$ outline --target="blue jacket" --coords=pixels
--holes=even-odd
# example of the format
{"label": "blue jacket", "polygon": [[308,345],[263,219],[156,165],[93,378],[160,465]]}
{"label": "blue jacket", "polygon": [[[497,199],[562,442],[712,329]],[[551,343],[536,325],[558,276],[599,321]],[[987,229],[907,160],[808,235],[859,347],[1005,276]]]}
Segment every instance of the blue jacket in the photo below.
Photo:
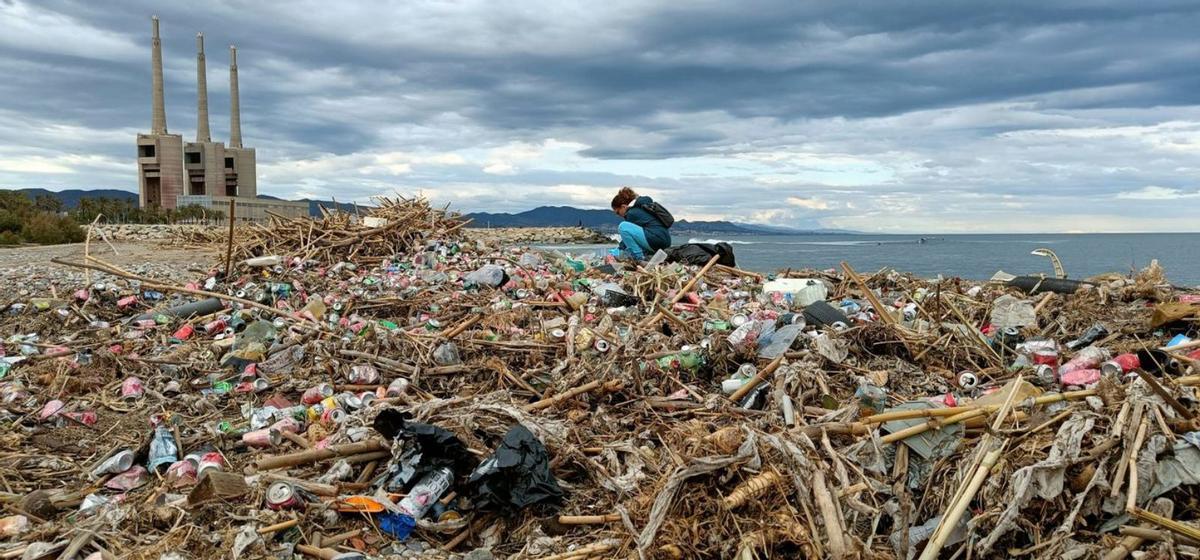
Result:
{"label": "blue jacket", "polygon": [[624,220],[635,224],[643,228],[647,240],[653,250],[670,248],[672,240],[668,229],[656,216],[639,206],[653,201],[649,196],[639,196],[626,211]]}

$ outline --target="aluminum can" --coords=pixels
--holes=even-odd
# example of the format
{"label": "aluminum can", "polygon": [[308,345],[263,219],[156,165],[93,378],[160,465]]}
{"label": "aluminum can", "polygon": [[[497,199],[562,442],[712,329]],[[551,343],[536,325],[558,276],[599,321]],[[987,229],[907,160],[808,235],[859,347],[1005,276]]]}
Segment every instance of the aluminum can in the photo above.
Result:
{"label": "aluminum can", "polygon": [[1104,374],[1115,376],[1122,375],[1140,367],[1140,360],[1137,354],[1129,353],[1125,353],[1117,356],[1112,359],[1101,364],[1100,369]]}
{"label": "aluminum can", "polygon": [[271,484],[268,488],[266,493],[265,500],[266,506],[271,509],[276,511],[283,510],[301,509],[302,504],[293,486],[286,482],[279,481]]}
{"label": "aluminum can", "polygon": [[332,385],[328,383],[322,383],[305,391],[302,396],[302,403],[310,405],[317,404],[326,398],[331,397],[334,393],[334,389]]}

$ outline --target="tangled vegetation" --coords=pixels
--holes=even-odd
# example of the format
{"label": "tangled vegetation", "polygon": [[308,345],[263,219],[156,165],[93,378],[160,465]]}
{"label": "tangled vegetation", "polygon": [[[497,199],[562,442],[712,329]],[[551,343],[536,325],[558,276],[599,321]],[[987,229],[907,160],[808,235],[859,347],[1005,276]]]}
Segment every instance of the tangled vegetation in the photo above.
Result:
{"label": "tangled vegetation", "polygon": [[82,242],[86,234],[80,224],[88,224],[100,216],[103,221],[110,223],[145,224],[201,223],[222,222],[225,218],[225,212],[218,210],[210,210],[194,205],[175,209],[139,208],[135,202],[111,198],[83,198],[77,207],[68,211],[59,199],[52,196],[40,195],[32,199],[17,191],[0,191],[0,245],[14,245],[24,243],[44,244],[49,245]]}

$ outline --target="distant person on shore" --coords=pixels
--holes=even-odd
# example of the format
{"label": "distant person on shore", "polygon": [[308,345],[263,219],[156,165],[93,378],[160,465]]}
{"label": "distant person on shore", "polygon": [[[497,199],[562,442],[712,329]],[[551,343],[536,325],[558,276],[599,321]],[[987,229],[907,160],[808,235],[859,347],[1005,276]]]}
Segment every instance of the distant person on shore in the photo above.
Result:
{"label": "distant person on shore", "polygon": [[617,229],[621,240],[619,248],[638,260],[645,260],[658,250],[670,248],[671,244],[669,229],[674,224],[674,219],[666,209],[647,196],[638,196],[630,187],[623,187],[612,200],[612,210],[624,219]]}

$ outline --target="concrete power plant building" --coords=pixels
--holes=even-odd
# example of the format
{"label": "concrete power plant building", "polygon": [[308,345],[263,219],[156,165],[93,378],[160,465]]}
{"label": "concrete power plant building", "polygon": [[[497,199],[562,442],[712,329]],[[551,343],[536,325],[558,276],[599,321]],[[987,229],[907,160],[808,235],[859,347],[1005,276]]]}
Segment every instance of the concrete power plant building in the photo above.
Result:
{"label": "concrete power plant building", "polygon": [[227,148],[224,143],[212,140],[209,125],[207,79],[203,33],[197,35],[197,128],[195,141],[184,143],[181,135],[168,133],[165,109],[161,43],[158,17],[152,17],[152,125],[150,134],[137,134],[137,152],[140,206],[170,209],[188,205],[224,210],[228,208],[230,200],[237,200],[236,217],[244,221],[261,221],[267,219],[268,211],[288,217],[299,217],[308,215],[308,203],[257,198],[255,149],[242,147],[236,47],[230,46],[230,100],[231,106],[230,143]]}

